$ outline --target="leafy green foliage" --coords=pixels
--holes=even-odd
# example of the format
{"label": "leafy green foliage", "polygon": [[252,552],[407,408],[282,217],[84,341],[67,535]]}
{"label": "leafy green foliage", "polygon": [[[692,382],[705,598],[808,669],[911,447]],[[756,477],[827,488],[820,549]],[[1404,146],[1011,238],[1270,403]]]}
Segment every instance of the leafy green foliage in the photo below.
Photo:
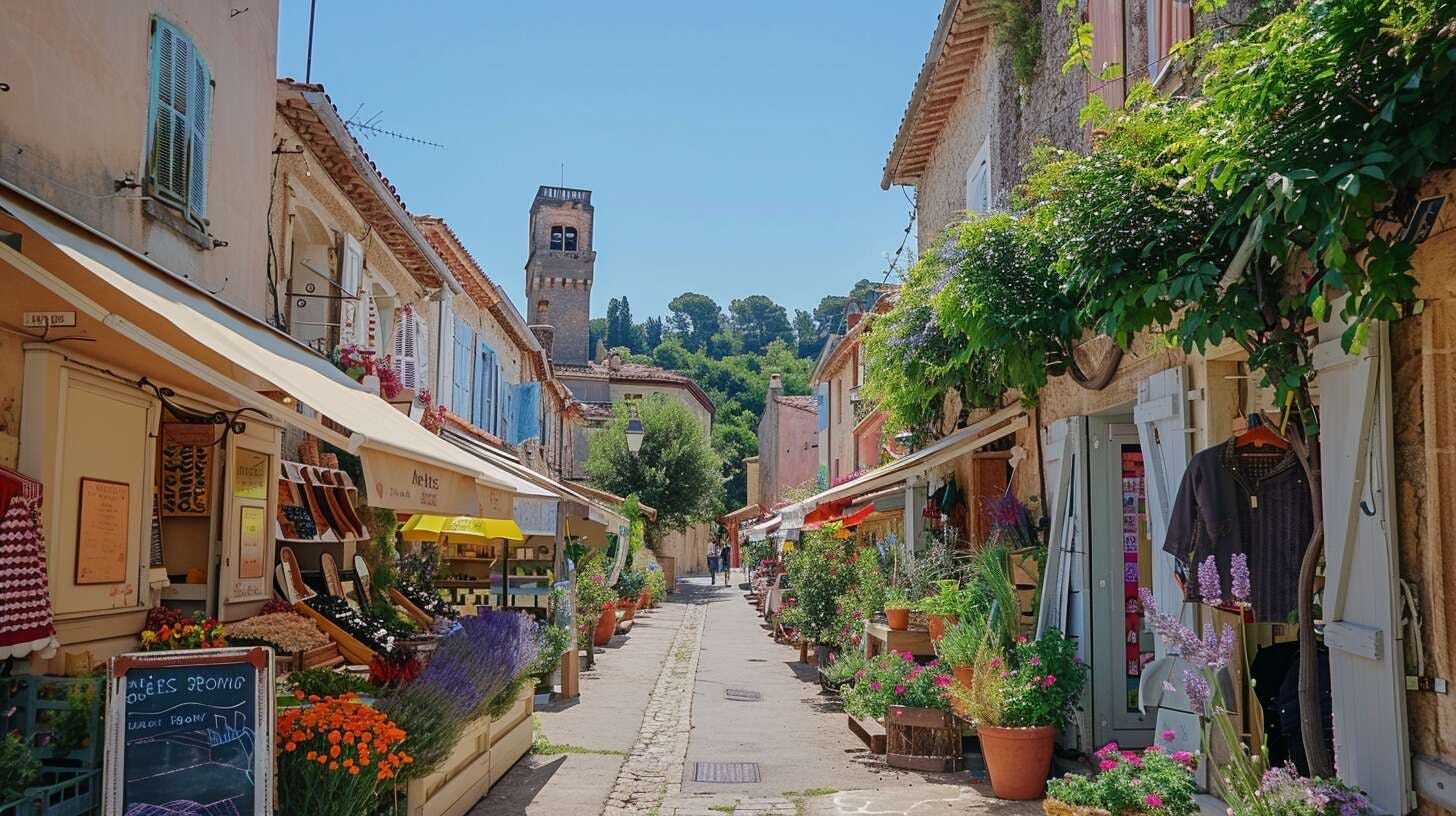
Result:
{"label": "leafy green foliage", "polygon": [[1032,641],[1022,638],[1011,654],[1012,669],[1004,698],[1002,721],[1006,727],[1027,727],[1062,726],[1068,718],[1085,684],[1087,672],[1086,666],[1075,656],[1076,642],[1064,637],[1060,631],[1051,628],[1039,639]]}
{"label": "leafy green foliage", "polygon": [[940,665],[919,666],[910,652],[898,653],[892,651],[868,660],[863,668],[856,671],[854,684],[845,690],[843,695],[845,711],[856,716],[883,719],[890,705],[949,710],[949,689],[952,683],[951,677]]}
{"label": "leafy green foliage", "polygon": [[784,623],[798,630],[802,637],[813,642],[830,645],[840,644],[840,598],[856,580],[858,575],[851,557],[855,557],[855,548],[851,539],[835,538],[839,525],[832,524],[803,536],[797,547],[784,557],[793,593],[794,604],[783,612]]}
{"label": "leafy green foliage", "polygon": [[794,342],[794,335],[785,308],[764,295],[752,295],[746,298],[734,299],[728,308],[732,318],[732,326],[742,338],[744,351],[748,353],[761,353],[774,339],[788,343]]}
{"label": "leafy green foliage", "polygon": [[657,523],[661,528],[679,530],[692,523],[710,519],[719,508],[721,493],[721,462],[711,448],[698,419],[681,403],[659,395],[652,395],[633,403],[644,430],[641,450],[633,454],[627,447],[626,437],[629,409],[625,403],[616,405],[612,419],[591,438],[587,469],[593,483],[605,490],[623,495],[635,493],[642,502],[658,510]]}
{"label": "leafy green foliage", "polygon": [[601,550],[591,549],[576,563],[575,588],[575,611],[577,631],[577,645],[579,649],[591,649],[594,629],[603,609],[616,600],[616,593],[606,585],[606,575],[605,557]]}
{"label": "leafy green foliage", "polygon": [[25,739],[17,732],[0,737],[0,803],[8,803],[19,796],[34,780],[40,772],[40,762],[28,746]]}
{"label": "leafy green foliage", "polygon": [[1048,782],[1047,797],[1069,805],[1100,809],[1114,814],[1135,813],[1150,813],[1162,816],[1192,816],[1200,811],[1194,797],[1196,792],[1192,771],[1192,758],[1185,755],[1176,759],[1156,745],[1140,753],[1120,752],[1116,744],[1110,744],[1097,752],[1099,770],[1094,776],[1070,773]]}
{"label": "leafy green foliage", "polygon": [[824,669],[825,679],[830,683],[836,685],[842,685],[852,681],[856,672],[860,671],[867,664],[863,652],[850,650],[838,653]]}
{"label": "leafy green foliage", "polygon": [[1030,84],[1042,55],[1042,23],[1039,15],[1040,3],[1035,0],[993,0],[989,5],[994,22],[997,44],[1009,48],[1014,73],[1023,85]]}
{"label": "leafy green foliage", "polygon": [[[1008,391],[1029,402],[1068,358],[1072,344],[1087,333],[1105,333],[1126,348],[1137,335],[1151,333],[1189,351],[1230,341],[1244,348],[1281,405],[1288,396],[1304,415],[1306,436],[1317,432],[1307,391],[1311,371],[1308,322],[1330,320],[1340,294],[1345,349],[1358,352],[1373,320],[1405,316],[1415,296],[1411,246],[1395,238],[1424,176],[1456,157],[1456,61],[1456,0],[1306,0],[1218,42],[1206,31],[1190,85],[1203,88],[1202,97],[1165,99],[1141,85],[1120,112],[1093,104],[1085,114],[1107,137],[1087,155],[1042,149],[1013,202],[1014,213],[954,227],[911,269],[897,309],[880,319],[867,343],[869,390],[896,421],[916,429],[938,425],[945,392],[956,388],[967,406],[997,404]],[[1080,61],[1092,33],[1079,27],[1072,43],[1072,63]]]}

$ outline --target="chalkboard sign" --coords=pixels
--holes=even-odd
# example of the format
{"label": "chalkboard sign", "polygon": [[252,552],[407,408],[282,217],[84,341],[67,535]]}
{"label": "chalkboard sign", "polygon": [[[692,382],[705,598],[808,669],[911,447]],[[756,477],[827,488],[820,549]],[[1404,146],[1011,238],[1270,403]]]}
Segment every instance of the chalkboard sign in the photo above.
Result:
{"label": "chalkboard sign", "polygon": [[271,649],[243,648],[124,654],[110,660],[104,812],[108,816],[268,816],[272,810],[272,782],[274,697]]}

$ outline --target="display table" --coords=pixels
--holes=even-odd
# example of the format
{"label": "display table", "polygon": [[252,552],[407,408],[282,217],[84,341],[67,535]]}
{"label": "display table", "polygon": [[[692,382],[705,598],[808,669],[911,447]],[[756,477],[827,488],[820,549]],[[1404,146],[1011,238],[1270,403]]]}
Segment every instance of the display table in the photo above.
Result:
{"label": "display table", "polygon": [[909,652],[918,657],[928,657],[936,655],[926,627],[914,625],[903,631],[891,630],[887,623],[867,621],[865,625],[866,629],[865,648],[866,657],[871,658],[886,651]]}

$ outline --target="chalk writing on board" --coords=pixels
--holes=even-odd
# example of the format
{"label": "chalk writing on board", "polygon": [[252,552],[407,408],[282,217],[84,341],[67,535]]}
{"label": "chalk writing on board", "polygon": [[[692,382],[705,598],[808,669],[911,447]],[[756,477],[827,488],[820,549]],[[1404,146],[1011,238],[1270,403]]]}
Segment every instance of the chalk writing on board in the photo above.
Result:
{"label": "chalk writing on board", "polygon": [[120,806],[106,812],[123,816],[244,816],[257,812],[266,796],[255,776],[260,761],[255,752],[272,750],[269,729],[258,730],[259,721],[272,715],[259,709],[260,694],[271,688],[266,669],[261,670],[245,656],[231,662],[211,651],[194,653],[195,661],[118,657],[119,672],[114,672],[113,698],[124,715],[120,730]]}

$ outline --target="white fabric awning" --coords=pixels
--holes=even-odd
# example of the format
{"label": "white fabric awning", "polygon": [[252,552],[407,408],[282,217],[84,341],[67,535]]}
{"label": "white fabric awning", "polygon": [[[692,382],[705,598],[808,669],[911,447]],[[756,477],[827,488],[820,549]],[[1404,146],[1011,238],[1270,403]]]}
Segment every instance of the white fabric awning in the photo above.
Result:
{"label": "white fabric awning", "polygon": [[[908,455],[850,481],[830,488],[780,511],[785,519],[784,529],[797,529],[808,512],[826,502],[857,497],[895,484],[911,476],[949,462],[975,449],[1027,427],[1028,419],[1024,410],[1018,406],[1012,406],[1000,410],[988,417],[957,431],[914,453]],[[790,518],[797,520],[797,526],[791,525]]]}
{"label": "white fabric awning", "polygon": [[[212,383],[242,404],[321,438],[366,460],[366,478],[373,481],[368,465],[371,452],[402,459],[421,472],[408,477],[417,483],[444,482],[463,477],[491,490],[514,493],[524,482],[449,444],[343,374],[328,361],[276,329],[243,312],[0,179],[0,206],[75,263],[73,269],[51,269],[33,260],[29,246],[23,254],[0,246],[1,257],[94,318],[151,352]],[[261,381],[349,430],[347,436],[243,383]],[[451,489],[451,507],[400,505],[395,509],[480,515],[480,497],[468,501],[462,491]],[[389,496],[370,487],[370,502],[390,508]]]}
{"label": "white fabric awning", "polygon": [[775,515],[764,521],[750,526],[747,529],[748,540],[752,541],[761,540],[766,540],[771,532],[777,529],[782,522],[782,517]]}

